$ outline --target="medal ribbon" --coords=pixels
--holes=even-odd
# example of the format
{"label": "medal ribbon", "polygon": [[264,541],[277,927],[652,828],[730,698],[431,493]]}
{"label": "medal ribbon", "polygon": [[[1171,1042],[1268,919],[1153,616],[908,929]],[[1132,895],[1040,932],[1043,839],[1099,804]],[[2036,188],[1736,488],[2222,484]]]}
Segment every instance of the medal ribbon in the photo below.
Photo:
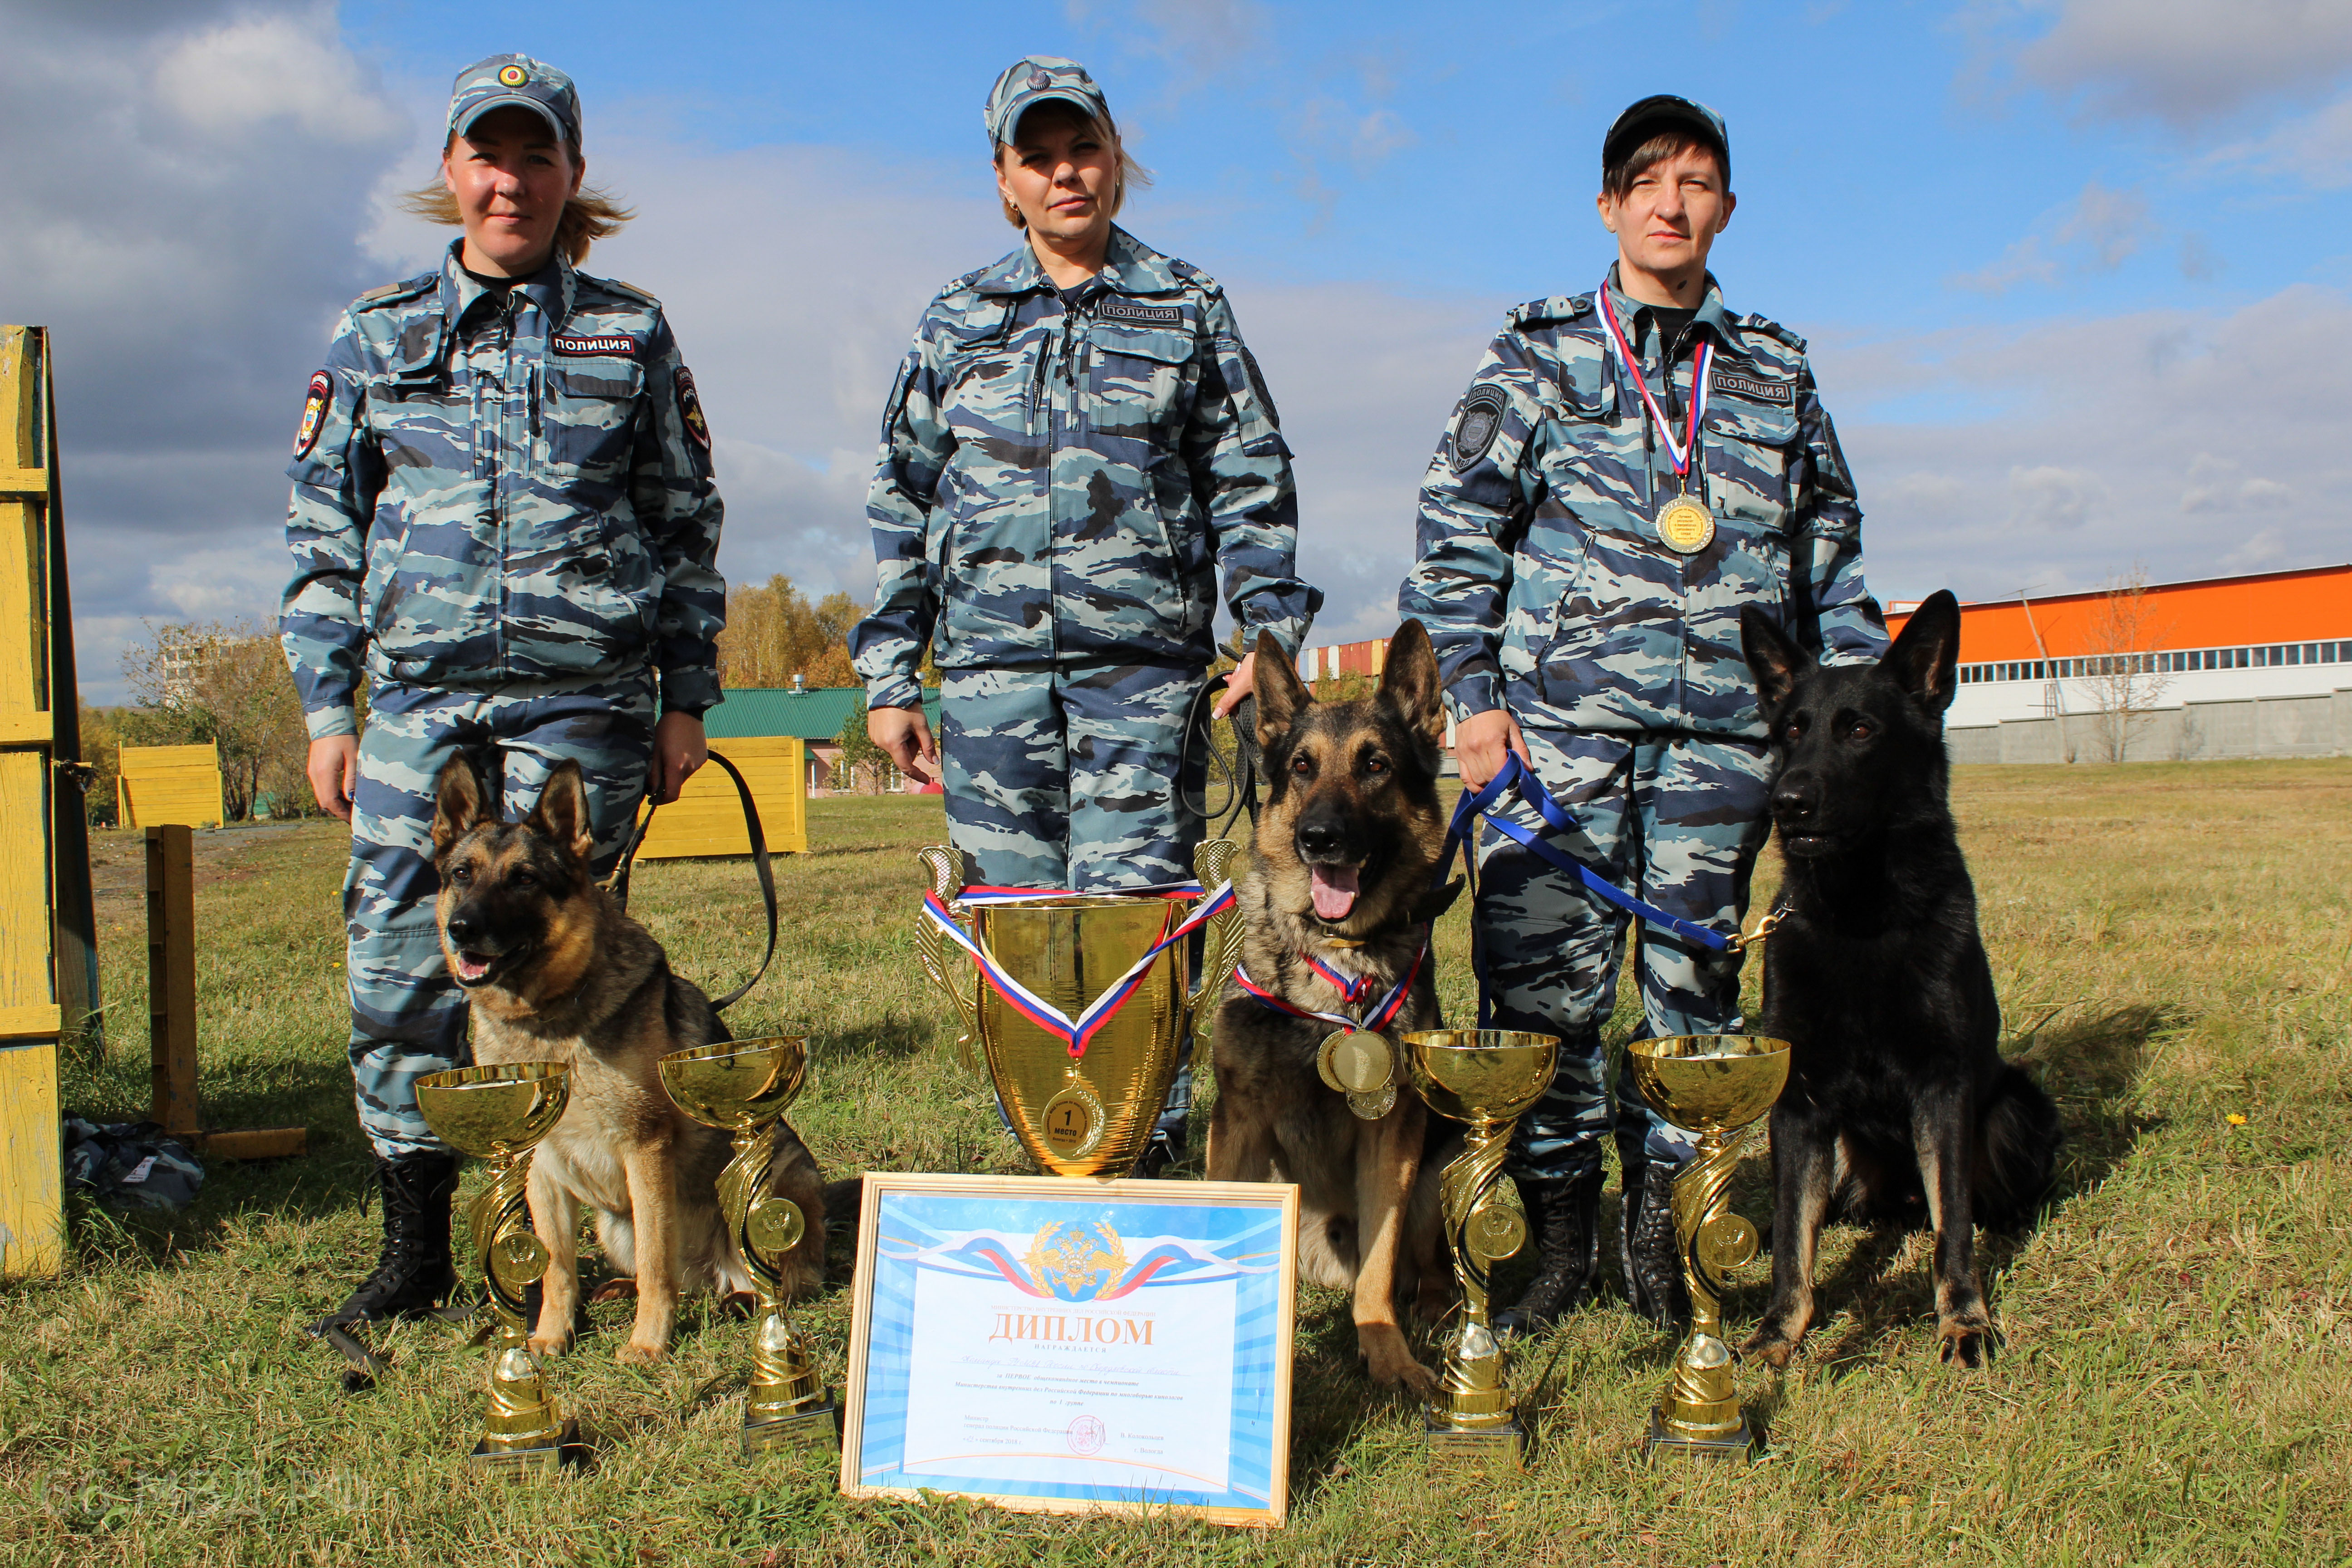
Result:
{"label": "medal ribbon", "polygon": [[[934,892],[924,894],[923,915],[971,956],[982,978],[1009,1005],[1041,1029],[1066,1042],[1071,1057],[1082,1059],[1094,1035],[1109,1023],[1139,987],[1149,969],[1160,954],[1236,904],[1236,897],[1231,881],[1223,884],[1075,1018],[1029,990],[1011,975],[984,946],[966,932]],[[1071,897],[1068,889],[1052,891],[990,889],[990,894],[1024,893],[1030,899]],[[1197,896],[1197,883],[1193,893],[1171,892],[1162,889],[1142,890],[1143,896],[1173,899]],[[992,902],[1013,902],[1013,899],[998,897]]]}
{"label": "medal ribbon", "polygon": [[1703,338],[1694,356],[1692,386],[1685,439],[1677,444],[1667,416],[1649,388],[1638,361],[1633,353],[1612,302],[1612,289],[1604,283],[1601,292],[1603,313],[1621,358],[1658,428],[1678,478],[1685,478],[1696,448],[1696,435],[1706,404],[1711,383],[1713,342]]}
{"label": "medal ribbon", "polygon": [[[1339,1013],[1303,1008],[1255,983],[1240,964],[1236,964],[1233,978],[1243,990],[1269,1009],[1297,1017],[1319,1020],[1351,1030],[1378,1033],[1386,1030],[1400,1012],[1425,959],[1430,945],[1427,933],[1404,975],[1362,1023]],[[1370,975],[1354,984],[1341,984],[1326,966],[1309,955],[1305,955],[1317,973],[1339,986],[1352,1003],[1371,984]]]}
{"label": "medal ribbon", "polygon": [[1112,896],[1162,899],[1171,900],[1202,898],[1203,890],[1198,881],[1190,880],[1137,888],[1083,892],[1074,889],[1040,889],[983,885],[967,886],[955,895],[955,901],[969,907],[990,907],[1046,900],[1075,896],[1088,897]]}

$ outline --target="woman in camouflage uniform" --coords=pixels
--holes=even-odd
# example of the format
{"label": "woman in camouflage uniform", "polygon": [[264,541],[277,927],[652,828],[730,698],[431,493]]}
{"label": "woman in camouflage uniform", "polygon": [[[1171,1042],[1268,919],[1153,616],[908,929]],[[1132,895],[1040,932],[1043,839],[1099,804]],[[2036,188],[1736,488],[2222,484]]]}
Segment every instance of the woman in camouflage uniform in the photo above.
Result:
{"label": "woman in camouflage uniform", "polygon": [[[658,302],[638,289],[577,271],[590,246],[629,216],[583,186],[578,95],[564,74],[520,54],[482,60],[457,79],[438,184],[416,195],[413,208],[464,229],[439,268],[354,301],[312,380],[295,444],[288,538],[296,563],[282,613],[283,641],[312,734],[308,772],[321,808],[352,824],[352,858],[345,886],[352,1065],[361,1121],[375,1152],[386,1236],[378,1268],[321,1325],[418,1314],[453,1289],[448,1216],[457,1163],[417,1113],[415,1079],[463,1060],[467,1002],[438,948],[430,837],[435,775],[452,755],[466,754],[499,782],[509,817],[528,810],[556,763],[577,760],[587,778],[602,875],[646,793],[670,801],[706,755],[700,715],[719,699],[714,638],[724,616],[724,585],[715,568],[722,507],[712,481],[708,426]],[[354,712],[363,658],[371,689],[364,735]]]}
{"label": "woman in camouflage uniform", "polygon": [[[1026,241],[1003,259],[950,283],[927,309],[889,395],[868,509],[879,568],[876,606],[850,640],[867,689],[870,735],[907,773],[943,769],[950,839],[982,884],[1108,891],[1185,879],[1202,826],[1177,788],[1185,717],[1212,662],[1216,572],[1245,652],[1265,633],[1294,658],[1321,595],[1295,578],[1296,497],[1277,417],[1220,286],[1187,263],[1156,254],[1111,222],[1138,168],[1124,153],[1100,90],[1075,62],[1032,57],[1003,72],[984,108],[1003,211]],[[927,646],[941,673],[941,733],[935,744],[922,716],[919,667]],[[1255,657],[1244,658],[1218,709],[1227,712],[1250,690]],[[1181,1129],[1181,1088],[1162,1127]]]}
{"label": "woman in camouflage uniform", "polygon": [[[1760,606],[1826,663],[1875,658],[1886,646],[1882,616],[1864,584],[1855,493],[1799,336],[1764,317],[1728,311],[1706,259],[1733,210],[1727,130],[1712,110],[1662,95],[1626,109],[1604,139],[1600,214],[1620,254],[1600,290],[1519,305],[1492,343],[1428,469],[1420,499],[1419,557],[1399,605],[1430,629],[1457,720],[1456,748],[1465,787],[1482,787],[1515,755],[1577,820],[1576,833],[1553,835],[1528,804],[1497,803],[1516,821],[1670,915],[1727,934],[1745,912],[1752,863],[1766,837],[1769,760],[1738,626],[1743,606]],[[1671,1181],[1690,1145],[1621,1081],[1612,1110],[1601,1047],[1630,920],[1562,872],[1491,831],[1483,844],[1476,922],[1482,987],[1496,1026],[1563,1037],[1553,1089],[1517,1125],[1510,1166],[1541,1241],[1540,1273],[1497,1329],[1539,1328],[1579,1304],[1595,1282],[1603,1140],[1614,1131],[1622,1173],[1622,1257],[1628,1300],[1660,1322],[1686,1310],[1670,1204]],[[1738,1030],[1739,958],[1651,925],[1641,934],[1639,976],[1648,1037]]]}

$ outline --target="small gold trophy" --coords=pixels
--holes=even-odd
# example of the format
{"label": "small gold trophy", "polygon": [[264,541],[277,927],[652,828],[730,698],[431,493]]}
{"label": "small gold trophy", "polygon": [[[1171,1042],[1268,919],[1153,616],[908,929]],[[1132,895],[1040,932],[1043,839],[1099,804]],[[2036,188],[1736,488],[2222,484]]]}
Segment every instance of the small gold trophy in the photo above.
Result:
{"label": "small gold trophy", "polygon": [[803,1086],[807,1056],[803,1037],[780,1036],[715,1043],[667,1054],[658,1065],[670,1099],[690,1118],[733,1134],[733,1155],[718,1180],[718,1194],[722,1212],[757,1287],[759,1323],[740,1447],[746,1460],[783,1446],[838,1450],[836,1411],[806,1342],[788,1319],[782,1273],[784,1258],[803,1238],[811,1221],[795,1202],[767,1190],[782,1117]]}
{"label": "small gold trophy", "polygon": [[490,1162],[492,1181],[472,1199],[467,1228],[486,1279],[494,1321],[489,1331],[487,1430],[469,1456],[476,1466],[510,1471],[555,1462],[572,1435],[572,1423],[558,1417],[540,1368],[527,1348],[522,1292],[548,1268],[551,1254],[531,1229],[526,1195],[531,1150],[561,1120],[568,1097],[568,1068],[553,1062],[530,1062],[439,1071],[416,1080],[419,1110],[437,1137],[453,1148]]}
{"label": "small gold trophy", "polygon": [[1525,1216],[1503,1201],[1501,1168],[1516,1118],[1540,1099],[1553,1080],[1559,1039],[1548,1035],[1488,1029],[1407,1032],[1400,1037],[1410,1082],[1432,1110],[1466,1123],[1465,1150],[1442,1173],[1441,1197],[1446,1236],[1465,1299],[1461,1325],[1449,1344],[1439,1393],[1426,1411],[1423,1436],[1430,1458],[1479,1465],[1517,1467],[1524,1462],[1527,1429],[1508,1404],[1504,1352],[1492,1331],[1488,1294],[1491,1264],[1517,1254],[1528,1237]]}
{"label": "small gold trophy", "polygon": [[1654,1461],[1658,1454],[1746,1461],[1752,1458],[1760,1438],[1738,1403],[1731,1351],[1721,1336],[1720,1300],[1729,1271],[1754,1258],[1759,1237],[1750,1221],[1727,1212],[1728,1186],[1749,1128],[1771,1109],[1787,1081],[1790,1047],[1784,1041],[1756,1036],[1687,1036],[1637,1040],[1628,1047],[1636,1085],[1646,1101],[1667,1121],[1699,1136],[1695,1156],[1674,1181],[1673,1209],[1693,1311],[1691,1329],[1675,1358],[1673,1377],[1652,1413],[1643,1453]]}
{"label": "small gold trophy", "polygon": [[[1125,1005],[1093,1034],[1081,1055],[973,973],[957,975],[955,944],[927,915],[918,931],[926,972],[954,1004],[968,1040],[976,1039],[1008,1123],[1041,1172],[1060,1176],[1124,1175],[1144,1152],[1171,1087],[1198,1008],[1212,1003],[1238,958],[1237,911],[1227,910],[1206,927],[1202,984],[1188,991],[1186,943],[1175,942],[1150,963]],[[932,847],[919,853],[935,895],[1003,973],[1028,992],[1073,1018],[1129,972],[1183,916],[1181,900],[1118,894],[1060,894],[971,907],[957,903],[963,884],[953,850]],[[1202,843],[1193,859],[1205,892],[1221,884],[1236,847],[1223,839]]]}

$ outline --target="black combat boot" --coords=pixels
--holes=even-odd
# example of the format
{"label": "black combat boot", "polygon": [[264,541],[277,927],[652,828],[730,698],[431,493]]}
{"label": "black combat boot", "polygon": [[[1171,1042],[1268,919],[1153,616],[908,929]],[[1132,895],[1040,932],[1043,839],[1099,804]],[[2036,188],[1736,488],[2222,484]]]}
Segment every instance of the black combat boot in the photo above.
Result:
{"label": "black combat boot", "polygon": [[1593,1289],[1599,1247],[1598,1211],[1603,1173],[1597,1169],[1573,1177],[1521,1180],[1517,1185],[1538,1250],[1538,1273],[1516,1304],[1494,1317],[1495,1333],[1506,1336],[1538,1332],[1582,1305]]}
{"label": "black combat boot", "polygon": [[375,1172],[382,1198],[384,1238],[377,1268],[336,1310],[312,1326],[313,1333],[357,1322],[423,1317],[443,1305],[456,1289],[457,1277],[450,1248],[451,1206],[457,1184],[458,1156],[452,1152],[423,1150],[389,1161],[378,1155]]}
{"label": "black combat boot", "polygon": [[[1622,1255],[1627,1300],[1632,1309],[1662,1329],[1688,1318],[1690,1307],[1672,1205],[1672,1188],[1680,1167],[1674,1163],[1649,1159],[1641,1150],[1638,1139],[1622,1165]],[[1621,1156],[1626,1156],[1626,1140],[1620,1138]]]}

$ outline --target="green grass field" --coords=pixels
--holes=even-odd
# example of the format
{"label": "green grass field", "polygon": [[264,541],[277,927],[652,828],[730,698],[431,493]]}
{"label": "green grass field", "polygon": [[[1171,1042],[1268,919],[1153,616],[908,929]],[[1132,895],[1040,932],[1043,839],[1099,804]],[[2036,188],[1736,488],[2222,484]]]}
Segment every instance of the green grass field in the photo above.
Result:
{"label": "green grass field", "polygon": [[[1298,1316],[1291,1523],[1279,1532],[1009,1514],[957,1501],[854,1505],[835,1495],[830,1471],[784,1458],[740,1468],[731,1397],[688,1408],[699,1384],[745,1362],[746,1329],[690,1306],[670,1363],[647,1371],[614,1363],[630,1306],[611,1303],[553,1380],[597,1440],[591,1467],[540,1485],[474,1476],[459,1458],[479,1429],[479,1355],[437,1322],[388,1335],[399,1370],[371,1393],[341,1393],[339,1361],[299,1331],[372,1261],[380,1221],[357,1208],[369,1163],[350,1105],[338,900],[345,839],[333,825],[199,836],[203,1085],[213,1126],[307,1122],[312,1153],[272,1165],[216,1164],[197,1205],[176,1215],[124,1214],[74,1201],[68,1273],[0,1287],[0,1552],[10,1563],[2312,1563],[2352,1561],[2352,1170],[2344,1154],[2352,1073],[2352,762],[1961,770],[1956,787],[2010,1037],[2063,1107],[2069,1134],[2056,1197],[2030,1235],[1985,1237],[1979,1254],[2008,1348],[1982,1373],[1937,1365],[1923,1238],[1833,1230],[1822,1259],[1824,1321],[1785,1377],[1744,1368],[1743,1391],[1771,1424],[1772,1453],[1748,1470],[1646,1470],[1638,1438],[1673,1346],[1608,1296],[1520,1357],[1519,1376],[1541,1411],[1541,1450],[1525,1479],[1504,1483],[1424,1474],[1412,1408],[1359,1374],[1344,1299],[1310,1290]],[[814,1079],[793,1116],[832,1176],[865,1169],[1025,1171],[980,1084],[958,1069],[913,952],[914,848],[942,837],[937,798],[814,802],[811,851],[780,868],[786,931],[775,971],[730,1017],[738,1033],[802,1030],[813,1037]],[[145,947],[137,842],[108,832],[98,846],[108,1048],[69,1056],[65,1103],[97,1121],[137,1120],[146,1107]],[[718,989],[757,957],[757,895],[741,863],[649,866],[636,904],[683,972]],[[847,1329],[846,1248],[836,1244],[832,1289],[803,1312],[838,1381]],[[1461,914],[1439,942],[1448,1016],[1469,1012]],[[1769,1217],[1764,1162],[1751,1160],[1736,1196],[1741,1213]],[[1752,1321],[1764,1295],[1760,1261],[1726,1306],[1735,1326]]]}

